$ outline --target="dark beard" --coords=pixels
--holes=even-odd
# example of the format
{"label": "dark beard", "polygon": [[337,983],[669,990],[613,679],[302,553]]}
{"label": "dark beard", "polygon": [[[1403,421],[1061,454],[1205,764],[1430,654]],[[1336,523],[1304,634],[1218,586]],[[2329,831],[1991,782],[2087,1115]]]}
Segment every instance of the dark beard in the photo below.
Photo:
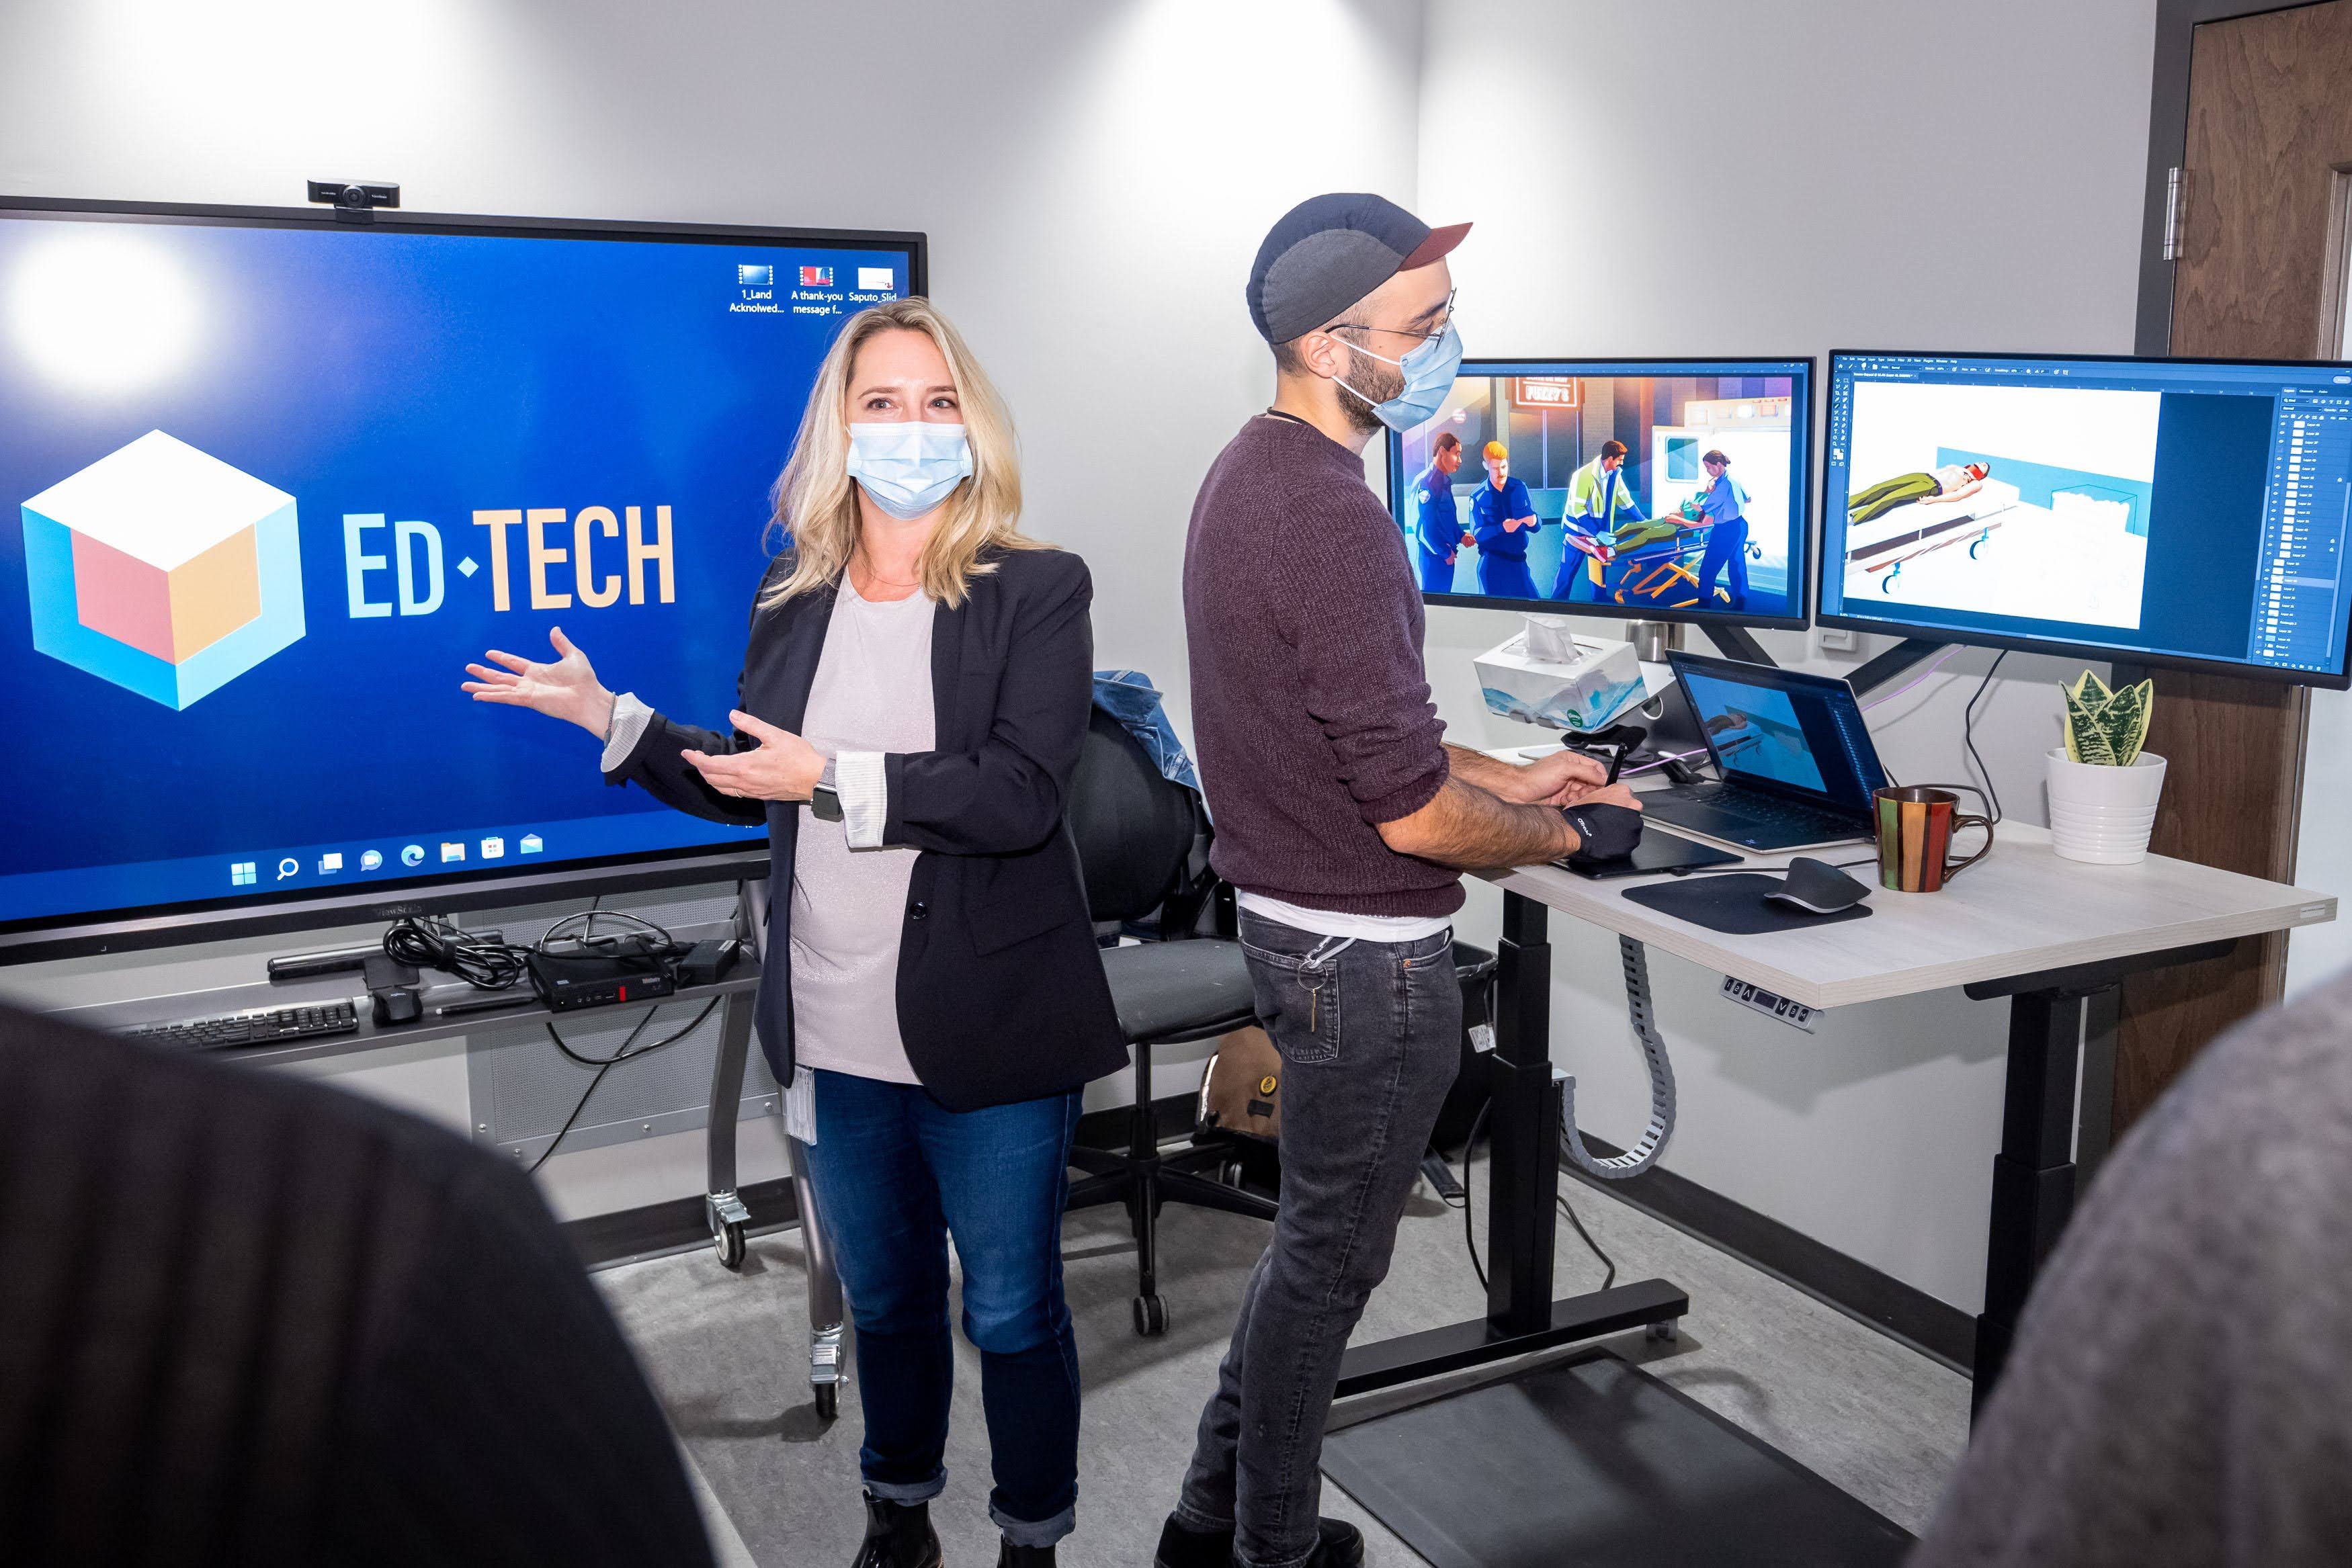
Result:
{"label": "dark beard", "polygon": [[1402,369],[1372,358],[1349,344],[1349,372],[1346,381],[1364,389],[1361,395],[1350,390],[1349,385],[1337,383],[1341,411],[1351,428],[1369,433],[1380,431],[1384,424],[1374,411],[1374,404],[1393,399],[1403,392],[1407,381]]}

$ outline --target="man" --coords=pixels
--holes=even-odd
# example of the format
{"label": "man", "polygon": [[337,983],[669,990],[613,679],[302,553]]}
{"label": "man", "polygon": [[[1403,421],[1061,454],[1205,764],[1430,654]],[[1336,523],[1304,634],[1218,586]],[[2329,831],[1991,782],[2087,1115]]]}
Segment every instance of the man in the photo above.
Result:
{"label": "man", "polygon": [[1849,527],[1864,525],[1902,506],[1915,502],[1926,504],[1946,504],[1976,494],[1990,472],[1988,463],[1977,462],[1965,465],[1948,465],[1930,472],[1915,472],[1882,481],[1849,497]]}
{"label": "man", "polygon": [[1452,592],[1458,549],[1474,541],[1461,526],[1457,501],[1453,492],[1453,477],[1462,464],[1462,444],[1457,434],[1445,431],[1434,438],[1431,465],[1414,481],[1413,495],[1417,509],[1416,542],[1420,580],[1423,592]]}
{"label": "man", "polygon": [[1702,456],[1702,464],[1710,483],[1696,503],[1701,517],[1712,524],[1699,570],[1698,592],[1703,608],[1717,609],[1713,585],[1717,576],[1728,571],[1727,609],[1736,612],[1744,609],[1748,591],[1748,526],[1743,508],[1750,498],[1728,472],[1730,459],[1720,450],[1711,449]]}
{"label": "man", "polygon": [[1478,574],[1482,591],[1491,597],[1533,600],[1538,597],[1527,559],[1528,546],[1539,526],[1527,486],[1510,476],[1507,448],[1501,441],[1489,441],[1482,451],[1487,476],[1471,503],[1472,534],[1480,554]]}
{"label": "man", "polygon": [[2011,1353],[1938,1512],[1910,1560],[1911,1568],[2333,1568],[2352,1559],[2352,1294],[2343,1272],[2352,1226],[2352,976],[2339,975],[2289,1006],[2255,1016],[2212,1044],[2142,1118],[2105,1165],[2031,1293]]}
{"label": "man", "polygon": [[1235,1331],[1156,1560],[1159,1568],[1354,1568],[1363,1546],[1352,1527],[1316,1519],[1318,1455],[1342,1348],[1391,1258],[1396,1227],[1458,1060],[1461,1018],[1449,943],[1461,868],[1539,863],[1580,846],[1600,855],[1630,852],[1640,831],[1632,796],[1587,758],[1563,752],[1522,768],[1444,743],[1422,667],[1423,609],[1385,508],[1362,482],[1361,452],[1381,423],[1405,430],[1428,419],[1449,389],[1459,358],[1444,258],[1468,225],[1434,231],[1378,196],[1342,193],[1309,199],[1276,223],[1259,251],[1246,295],[1255,325],[1275,351],[1276,399],[1224,448],[1202,485],[1190,526],[1183,579],[1199,763],[1218,825],[1213,866],[1239,890],[1242,931],[1260,1017],[1284,1058],[1283,1196],[1272,1239],[1250,1276]]}
{"label": "man", "polygon": [[1564,519],[1564,549],[1550,597],[1557,601],[1573,598],[1579,581],[1594,581],[1587,559],[1604,565],[1614,556],[1614,532],[1621,522],[1640,522],[1647,519],[1622,471],[1629,451],[1623,444],[1612,438],[1604,442],[1598,455],[1571,475]]}

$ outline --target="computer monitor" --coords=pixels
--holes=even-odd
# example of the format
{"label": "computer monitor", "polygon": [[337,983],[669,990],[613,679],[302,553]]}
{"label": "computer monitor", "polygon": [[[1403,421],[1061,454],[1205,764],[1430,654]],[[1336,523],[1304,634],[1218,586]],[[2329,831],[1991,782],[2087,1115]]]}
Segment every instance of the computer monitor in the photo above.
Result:
{"label": "computer monitor", "polygon": [[849,312],[927,286],[920,235],[436,217],[386,212],[362,225],[319,211],[0,203],[0,962],[736,874],[764,863],[762,834],[687,816],[601,779],[594,737],[534,713],[469,701],[463,665],[492,647],[541,658],[559,622],[609,684],[688,719],[724,727],[768,545],[769,488],[792,444],[819,361]]}
{"label": "computer monitor", "polygon": [[2347,509],[2352,506],[2352,365],[2323,362],[1839,351],[1831,358],[1820,600],[1821,623],[1914,637],[2232,673],[2336,687],[2347,685]]}
{"label": "computer monitor", "polygon": [[1812,360],[1467,361],[1435,416],[1389,439],[1389,496],[1407,559],[1428,602],[1633,619],[1801,628],[1806,617]]}

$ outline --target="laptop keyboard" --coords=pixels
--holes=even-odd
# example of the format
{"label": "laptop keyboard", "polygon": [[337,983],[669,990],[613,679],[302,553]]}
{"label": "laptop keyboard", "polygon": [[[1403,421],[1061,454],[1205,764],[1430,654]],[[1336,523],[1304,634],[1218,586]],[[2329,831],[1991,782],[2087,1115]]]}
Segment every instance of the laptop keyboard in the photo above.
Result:
{"label": "laptop keyboard", "polygon": [[1831,840],[1863,836],[1867,825],[1849,815],[1729,785],[1673,787],[1660,793],[1715,810],[1752,826],[1803,835],[1798,841]]}

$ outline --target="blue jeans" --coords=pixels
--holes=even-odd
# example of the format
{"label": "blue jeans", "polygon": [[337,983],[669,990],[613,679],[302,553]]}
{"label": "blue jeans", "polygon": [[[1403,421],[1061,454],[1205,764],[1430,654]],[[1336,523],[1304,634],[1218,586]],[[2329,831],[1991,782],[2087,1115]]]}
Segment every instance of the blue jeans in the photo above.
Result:
{"label": "blue jeans", "polygon": [[965,1113],[946,1111],[920,1087],[814,1070],[817,1140],[809,1163],[817,1202],[848,1296],[866,1432],[859,1462],[867,1490],[901,1504],[927,1501],[941,1492],[954,1364],[948,1320],[950,1236],[963,1270],[961,1330],[981,1354],[982,1397],[993,1461],[990,1516],[1017,1546],[1051,1546],[1074,1528],[1080,1384],[1071,1318],[1064,1301],[1060,1225],[1080,1095],[1075,1092]]}
{"label": "blue jeans", "polygon": [[1280,1198],[1273,1236],[1251,1274],[1216,1391],[1203,1410],[1175,1515],[1194,1531],[1235,1531],[1235,1561],[1246,1568],[1297,1568],[1318,1547],[1318,1458],[1342,1353],[1370,1296],[1391,1265],[1395,1233],[1441,1107],[1459,1067],[1462,1009],[1449,933],[1397,944],[1322,937],[1244,911],[1239,925],[1258,1015],[1283,1059]]}

